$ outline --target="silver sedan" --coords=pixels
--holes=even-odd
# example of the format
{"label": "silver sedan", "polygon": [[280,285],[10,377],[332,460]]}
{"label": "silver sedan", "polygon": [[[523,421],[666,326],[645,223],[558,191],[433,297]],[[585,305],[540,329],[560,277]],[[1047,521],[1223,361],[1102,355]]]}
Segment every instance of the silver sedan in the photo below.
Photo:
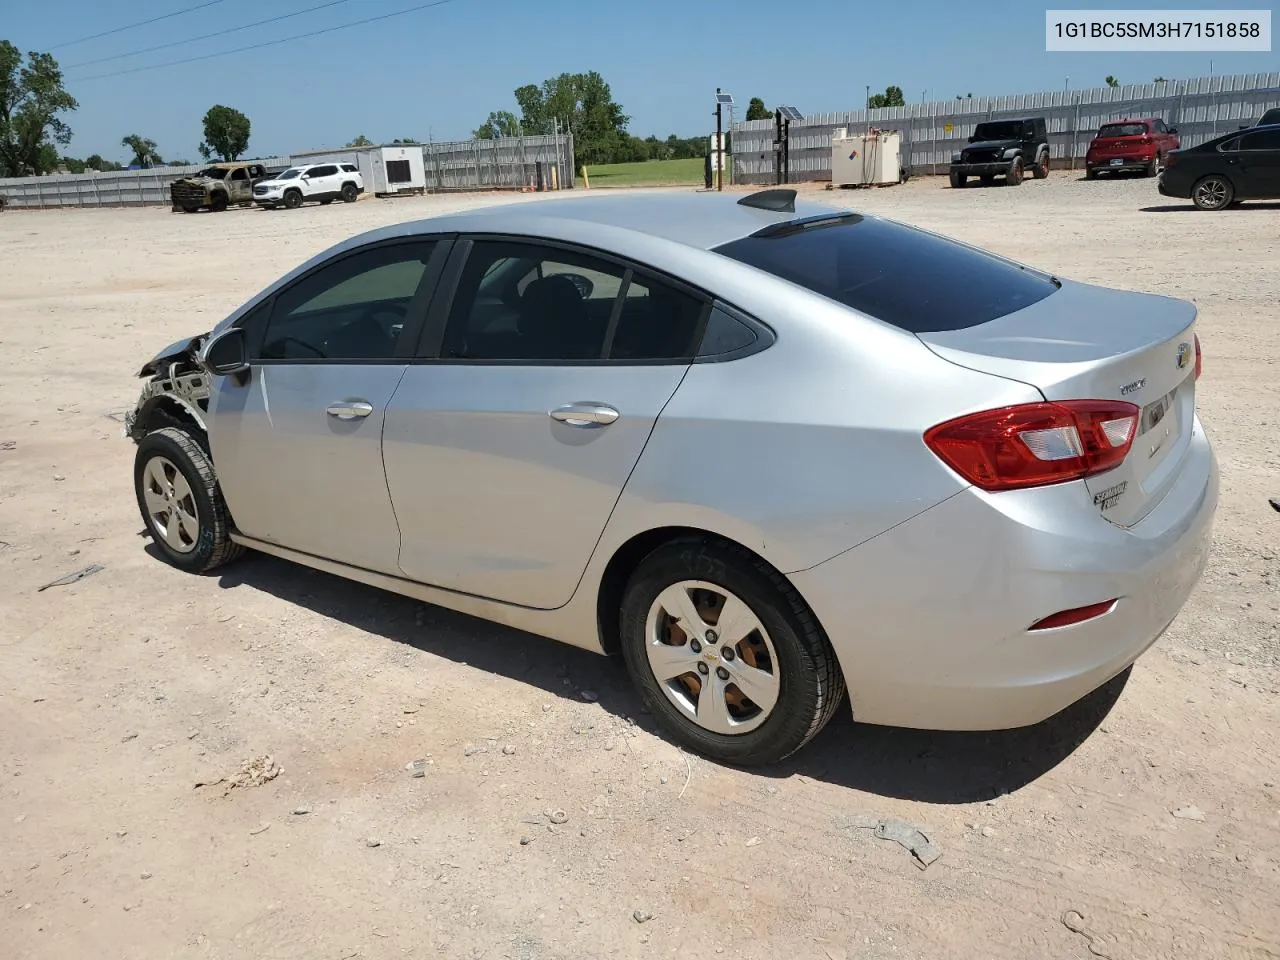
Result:
{"label": "silver sedan", "polygon": [[169,346],[142,368],[143,393],[130,421],[138,505],[156,544],[174,566],[200,573],[251,549],[624,659],[641,695],[673,739],[723,763],[770,763],[802,747],[847,699],[858,721],[935,729],[993,729],[1035,724],[1124,671],[1173,621],[1203,570],[1217,496],[1217,464],[1194,409],[1201,354],[1191,303],[1071,282],[903,224],[797,200],[793,190],[767,190],[747,197],[671,194],[530,202],[394,226],[355,237],[307,262],[253,297],[209,333]]}

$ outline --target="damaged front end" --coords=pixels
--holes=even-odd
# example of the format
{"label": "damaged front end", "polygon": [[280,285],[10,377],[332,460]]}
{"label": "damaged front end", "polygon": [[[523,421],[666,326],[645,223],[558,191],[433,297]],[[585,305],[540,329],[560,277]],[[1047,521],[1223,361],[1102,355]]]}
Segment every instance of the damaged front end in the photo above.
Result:
{"label": "damaged front end", "polygon": [[170,426],[193,428],[200,434],[206,434],[206,416],[210,392],[210,377],[198,360],[200,350],[209,334],[201,335],[176,342],[158,353],[141,368],[137,376],[147,378],[135,408],[125,415],[124,435],[136,442],[154,430]]}

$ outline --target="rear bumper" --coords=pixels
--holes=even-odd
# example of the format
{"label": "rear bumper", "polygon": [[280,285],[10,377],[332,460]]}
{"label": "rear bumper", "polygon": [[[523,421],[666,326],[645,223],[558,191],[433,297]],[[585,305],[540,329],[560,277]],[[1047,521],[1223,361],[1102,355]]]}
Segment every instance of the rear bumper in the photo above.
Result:
{"label": "rear bumper", "polygon": [[[864,722],[926,729],[989,730],[1028,726],[1050,717],[1114,677],[1136,660],[1174,620],[1199,578],[1206,561],[1218,493],[1218,473],[1213,451],[1198,422],[1178,481],[1156,508],[1128,531],[1081,507],[1090,503],[1081,483],[994,495],[971,488],[853,550],[790,577],[827,630],[846,678],[856,719]],[[1027,627],[1050,614],[1113,599],[1119,600],[1109,613],[1073,626],[1030,632]]]}
{"label": "rear bumper", "polygon": [[[1137,157],[1086,159],[1086,167],[1097,172],[1105,172],[1114,171],[1121,172],[1142,171],[1148,169],[1154,157],[1150,156],[1145,158]],[[1120,164],[1113,164],[1112,159],[1120,159]]]}
{"label": "rear bumper", "polygon": [[976,163],[951,163],[950,172],[954,174],[960,174],[969,176],[998,175],[1008,174],[1012,160]]}

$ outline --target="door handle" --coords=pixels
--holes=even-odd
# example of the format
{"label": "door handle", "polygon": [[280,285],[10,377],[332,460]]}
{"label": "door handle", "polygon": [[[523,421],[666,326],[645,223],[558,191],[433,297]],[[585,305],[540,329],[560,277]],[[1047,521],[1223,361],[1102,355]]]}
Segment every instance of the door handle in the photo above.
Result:
{"label": "door handle", "polygon": [[330,416],[343,420],[350,420],[367,417],[373,412],[373,405],[364,401],[339,401],[326,406],[326,413]]}
{"label": "door handle", "polygon": [[554,420],[574,426],[594,426],[611,424],[619,418],[619,410],[603,403],[587,402],[577,402],[558,407],[550,411],[550,416]]}

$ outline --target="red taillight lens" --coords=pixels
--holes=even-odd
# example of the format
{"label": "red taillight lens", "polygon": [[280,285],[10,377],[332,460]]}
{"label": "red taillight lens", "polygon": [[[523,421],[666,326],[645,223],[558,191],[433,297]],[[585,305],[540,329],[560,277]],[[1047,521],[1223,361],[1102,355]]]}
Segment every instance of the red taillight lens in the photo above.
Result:
{"label": "red taillight lens", "polygon": [[924,434],[925,443],[938,457],[970,483],[990,492],[1047,485],[1078,479],[1114,468],[1126,458],[1135,433],[1140,411],[1136,405],[1120,401],[1074,400],[1011,406],[964,416],[935,426]]}
{"label": "red taillight lens", "polygon": [[1118,600],[1113,599],[1083,607],[1064,610],[1044,618],[1029,627],[1029,631],[1045,630],[1078,624],[1103,615],[1111,611]]}
{"label": "red taillight lens", "polygon": [[1195,356],[1194,377],[1198,380],[1202,371],[1202,355],[1201,344],[1197,333],[1193,336],[1194,342]]}

